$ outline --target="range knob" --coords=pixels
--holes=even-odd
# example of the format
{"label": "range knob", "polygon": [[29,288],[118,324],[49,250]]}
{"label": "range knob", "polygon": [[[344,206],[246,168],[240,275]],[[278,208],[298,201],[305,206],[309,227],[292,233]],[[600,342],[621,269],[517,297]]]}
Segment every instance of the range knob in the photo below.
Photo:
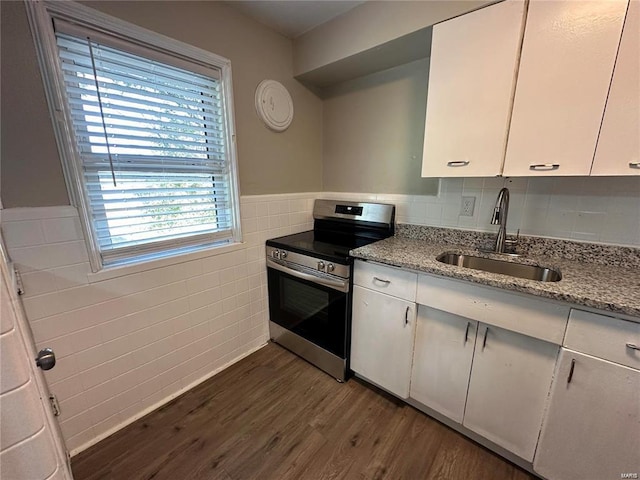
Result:
{"label": "range knob", "polygon": [[287,258],[287,254],[288,255],[286,251],[282,250],[280,253],[280,258],[283,259]]}
{"label": "range knob", "polygon": [[332,272],[336,269],[335,268],[334,264],[330,263],[328,263],[326,269],[327,272]]}
{"label": "range knob", "polygon": [[271,254],[273,258],[280,258],[280,251],[276,249],[274,250],[273,250]]}
{"label": "range knob", "polygon": [[317,269],[321,271],[324,271],[325,269],[325,263],[323,261],[319,261],[317,265]]}

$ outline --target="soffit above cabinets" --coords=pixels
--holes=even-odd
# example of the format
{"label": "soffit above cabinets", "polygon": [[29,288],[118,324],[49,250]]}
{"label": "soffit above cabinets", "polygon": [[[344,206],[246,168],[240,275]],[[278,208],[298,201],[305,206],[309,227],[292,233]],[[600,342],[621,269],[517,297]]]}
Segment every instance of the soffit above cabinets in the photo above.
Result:
{"label": "soffit above cabinets", "polygon": [[496,0],[432,0],[415,2],[393,1],[368,1],[297,37],[293,42],[293,63],[294,77],[311,87],[326,87],[428,57],[430,53],[432,26],[491,4]]}
{"label": "soffit above cabinets", "polygon": [[292,39],[362,4],[365,0],[350,0],[330,1],[306,0],[302,1],[292,0],[281,1],[267,0],[254,1],[248,0],[232,0],[225,3],[273,29],[287,37]]}
{"label": "soffit above cabinets", "polygon": [[419,2],[404,2],[353,0],[286,0],[232,0],[224,3],[293,40],[294,77],[309,86],[322,88],[428,57],[430,53],[432,26],[440,22],[469,12],[500,0],[434,0]]}
{"label": "soffit above cabinets", "polygon": [[322,88],[391,68],[424,58],[429,57],[431,49],[432,27],[427,27],[417,31],[324,66],[320,68],[296,76],[297,79],[306,84]]}

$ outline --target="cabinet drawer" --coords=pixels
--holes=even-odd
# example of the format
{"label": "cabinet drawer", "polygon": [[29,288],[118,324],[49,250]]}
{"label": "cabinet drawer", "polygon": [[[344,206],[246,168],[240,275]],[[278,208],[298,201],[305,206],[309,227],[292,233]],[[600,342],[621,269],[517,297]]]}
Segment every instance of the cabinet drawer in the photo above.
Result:
{"label": "cabinet drawer", "polygon": [[419,275],[416,299],[417,303],[516,332],[562,346],[570,308],[545,299],[539,299],[531,296],[509,293],[502,290],[429,275]]}
{"label": "cabinet drawer", "polygon": [[357,261],[355,263],[354,284],[413,302],[416,297],[416,292],[417,274],[399,269],[369,262]]}
{"label": "cabinet drawer", "polygon": [[640,351],[627,346],[628,343],[640,348],[640,323],[615,318],[603,315],[572,309],[569,320],[565,342],[567,348],[588,354],[633,368],[640,369]]}

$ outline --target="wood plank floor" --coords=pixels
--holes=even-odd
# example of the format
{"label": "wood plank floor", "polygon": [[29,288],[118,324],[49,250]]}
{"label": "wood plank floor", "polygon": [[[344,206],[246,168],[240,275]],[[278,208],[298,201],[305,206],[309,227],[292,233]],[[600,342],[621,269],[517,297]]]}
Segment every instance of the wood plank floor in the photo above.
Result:
{"label": "wood plank floor", "polygon": [[536,478],[422,413],[353,379],[342,384],[275,344],[270,344],[216,376],[73,458],[72,467],[75,480],[121,479],[172,480],[311,479],[522,480]]}

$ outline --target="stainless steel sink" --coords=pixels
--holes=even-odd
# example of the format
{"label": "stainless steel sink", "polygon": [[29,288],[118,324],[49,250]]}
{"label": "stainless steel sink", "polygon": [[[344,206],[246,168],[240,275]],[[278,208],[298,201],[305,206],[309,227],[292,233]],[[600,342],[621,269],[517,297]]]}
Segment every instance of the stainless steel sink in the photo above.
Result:
{"label": "stainless steel sink", "polygon": [[455,253],[447,253],[445,252],[436,257],[436,260],[446,264],[453,265],[500,274],[526,279],[547,282],[556,282],[561,280],[562,276],[560,272],[549,268],[512,262],[496,259],[487,258]]}

